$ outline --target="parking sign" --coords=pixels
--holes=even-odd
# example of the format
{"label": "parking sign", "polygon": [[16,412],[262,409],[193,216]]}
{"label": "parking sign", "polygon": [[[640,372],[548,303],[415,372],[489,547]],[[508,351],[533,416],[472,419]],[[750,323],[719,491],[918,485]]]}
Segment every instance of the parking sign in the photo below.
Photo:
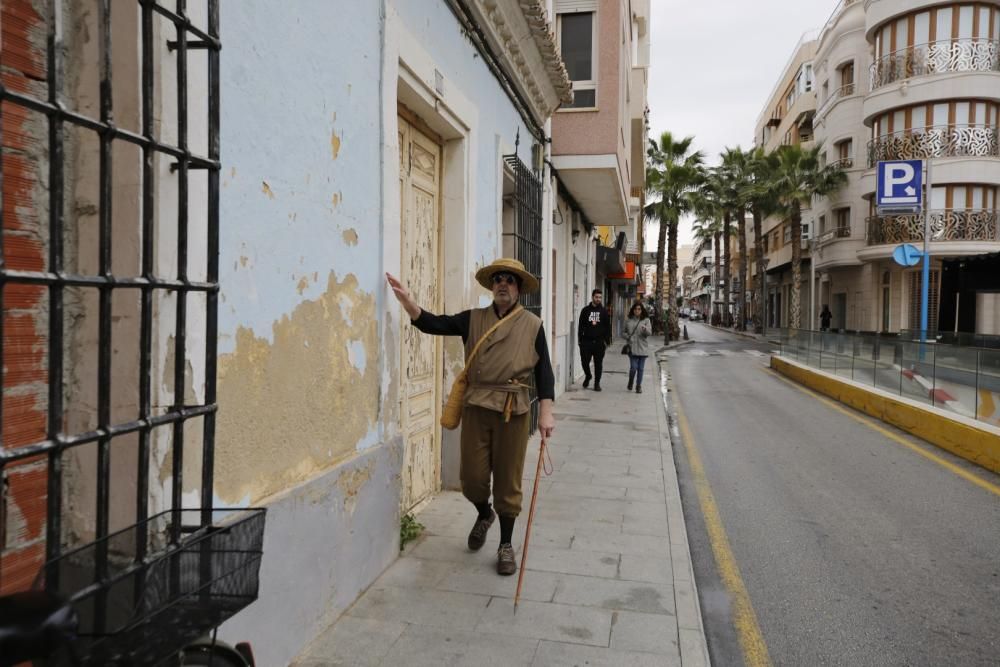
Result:
{"label": "parking sign", "polygon": [[915,212],[921,210],[923,197],[922,186],[923,160],[902,160],[898,161],[882,161],[877,164],[877,181],[876,206],[881,210],[911,211]]}

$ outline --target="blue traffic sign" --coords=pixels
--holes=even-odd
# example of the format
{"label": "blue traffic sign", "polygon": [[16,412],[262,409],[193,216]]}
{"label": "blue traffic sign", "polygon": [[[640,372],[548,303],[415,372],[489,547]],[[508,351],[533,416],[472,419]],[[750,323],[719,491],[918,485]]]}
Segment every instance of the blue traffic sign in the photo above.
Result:
{"label": "blue traffic sign", "polygon": [[877,165],[877,179],[876,206],[882,208],[911,208],[916,211],[921,208],[923,195],[922,184],[923,160],[900,160],[898,161],[880,161]]}
{"label": "blue traffic sign", "polygon": [[896,263],[906,267],[916,266],[921,260],[923,256],[922,251],[910,244],[901,244],[894,249],[893,254],[893,258]]}

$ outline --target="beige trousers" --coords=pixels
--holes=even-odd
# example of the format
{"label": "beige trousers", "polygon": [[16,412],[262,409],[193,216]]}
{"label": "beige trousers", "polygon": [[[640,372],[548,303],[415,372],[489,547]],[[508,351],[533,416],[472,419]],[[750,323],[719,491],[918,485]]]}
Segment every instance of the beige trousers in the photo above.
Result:
{"label": "beige trousers", "polygon": [[530,425],[530,413],[511,416],[510,421],[505,424],[502,413],[477,406],[466,406],[463,412],[461,439],[461,461],[460,472],[463,495],[473,503],[489,502],[491,487],[491,473],[493,484],[493,505],[498,514],[505,516],[518,516],[522,506],[522,490],[521,485]]}

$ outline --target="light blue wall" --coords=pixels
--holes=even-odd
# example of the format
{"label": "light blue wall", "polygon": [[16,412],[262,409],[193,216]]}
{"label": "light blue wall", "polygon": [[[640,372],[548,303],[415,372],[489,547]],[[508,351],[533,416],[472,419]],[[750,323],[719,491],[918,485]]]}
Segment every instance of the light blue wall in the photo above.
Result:
{"label": "light blue wall", "polygon": [[[357,277],[361,289],[372,292],[380,288],[380,200],[379,91],[381,30],[380,3],[375,0],[297,0],[291,3],[262,0],[222,3],[221,149],[223,169],[220,276],[224,300],[219,314],[220,354],[232,351],[235,328],[250,327],[258,337],[270,338],[272,323],[291,311],[298,302],[324,292],[331,270],[341,279],[350,272]],[[350,245],[342,235],[353,228],[357,235],[357,245]],[[335,134],[341,144],[335,160],[332,141]],[[300,295],[302,277],[308,282]],[[274,198],[264,192],[266,182]]]}
{"label": "light blue wall", "polygon": [[[383,318],[384,289],[381,233],[398,234],[398,220],[382,220],[382,198],[395,196],[395,183],[383,183],[382,137],[395,138],[396,127],[381,128],[383,15],[379,0],[297,0],[291,4],[264,0],[240,0],[222,4],[222,158],[219,350],[222,357],[236,352],[236,333],[242,328],[271,345],[275,323],[290,317],[303,302],[321,299],[332,272],[338,281],[355,275],[358,292],[375,298],[374,318]],[[355,458],[338,460],[267,502],[269,509],[260,601],[222,628],[226,640],[252,639],[261,665],[288,664],[311,638],[337,617],[398,554],[398,506],[402,444],[398,438],[390,442],[357,442]],[[475,159],[470,175],[474,180],[472,261],[491,261],[496,256],[500,166],[498,143],[511,147],[519,130],[521,159],[529,161],[532,139],[505,93],[468,40],[443,0],[398,0],[396,9],[445,77],[445,85],[476,104],[476,124],[471,128]],[[347,340],[351,364],[361,372],[376,365],[397,363],[396,339],[388,335],[375,350]],[[386,406],[366,396],[357,407],[386,414]],[[302,391],[310,391],[315,378],[301,377]],[[296,619],[293,630],[273,619]],[[396,81],[388,81],[384,90],[395,90]],[[317,378],[332,369],[315,368]],[[381,333],[389,324],[378,321]]]}

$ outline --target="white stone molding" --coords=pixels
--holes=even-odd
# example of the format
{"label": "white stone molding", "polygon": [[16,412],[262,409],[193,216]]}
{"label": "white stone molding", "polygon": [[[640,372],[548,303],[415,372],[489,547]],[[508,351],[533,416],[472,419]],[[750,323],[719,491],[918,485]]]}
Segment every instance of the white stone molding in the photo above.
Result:
{"label": "white stone molding", "polygon": [[555,36],[552,31],[543,0],[462,0],[469,10],[505,69],[530,106],[530,111],[539,123],[543,123],[561,103],[572,102],[572,85],[560,56]]}

